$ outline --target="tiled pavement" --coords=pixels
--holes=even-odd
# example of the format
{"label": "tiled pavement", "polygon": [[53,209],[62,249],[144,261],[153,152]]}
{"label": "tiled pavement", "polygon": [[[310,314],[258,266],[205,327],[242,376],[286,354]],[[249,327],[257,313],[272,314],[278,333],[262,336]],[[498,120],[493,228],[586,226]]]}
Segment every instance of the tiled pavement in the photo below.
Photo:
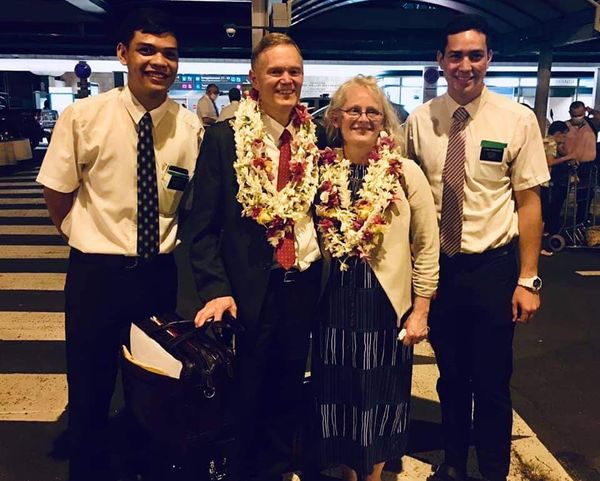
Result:
{"label": "tiled pavement", "polygon": [[[64,341],[63,288],[68,252],[68,248],[52,226],[43,202],[41,187],[34,182],[37,167],[15,173],[0,173],[0,481],[61,481],[65,479],[66,461],[51,457],[53,439],[64,430],[67,399],[64,357]],[[409,447],[410,455],[404,458],[403,471],[399,473],[399,462],[388,462],[385,479],[424,480],[433,464],[440,461],[439,408],[435,391],[437,369],[433,355],[428,345],[424,343],[417,348],[414,375],[414,390],[412,435]],[[570,479],[562,467],[544,447],[524,421],[515,412],[512,481],[533,479],[522,466],[533,467],[548,475],[547,481],[566,481]]]}

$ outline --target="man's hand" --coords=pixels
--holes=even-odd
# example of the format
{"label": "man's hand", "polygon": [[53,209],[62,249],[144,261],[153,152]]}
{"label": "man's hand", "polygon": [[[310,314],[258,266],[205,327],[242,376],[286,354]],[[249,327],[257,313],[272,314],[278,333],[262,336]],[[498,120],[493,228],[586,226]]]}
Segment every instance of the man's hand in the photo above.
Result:
{"label": "man's hand", "polygon": [[212,319],[217,322],[222,320],[223,313],[227,311],[235,318],[237,315],[237,307],[233,297],[229,296],[225,297],[221,297],[213,299],[210,301],[196,314],[194,322],[196,327],[201,327],[207,320]]}
{"label": "man's hand", "polygon": [[528,323],[533,317],[539,308],[540,306],[540,300],[539,293],[530,290],[522,286],[517,285],[512,298],[512,318],[513,322]]}

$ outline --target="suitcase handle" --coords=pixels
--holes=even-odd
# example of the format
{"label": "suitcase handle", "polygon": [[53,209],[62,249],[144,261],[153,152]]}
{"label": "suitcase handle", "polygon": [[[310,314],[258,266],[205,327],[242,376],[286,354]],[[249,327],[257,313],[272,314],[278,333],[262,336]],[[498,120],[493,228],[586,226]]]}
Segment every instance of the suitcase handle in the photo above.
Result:
{"label": "suitcase handle", "polygon": [[160,325],[148,330],[147,334],[151,336],[152,335],[166,330],[173,326],[180,325],[189,324],[193,324],[194,321],[190,320],[180,320],[176,321],[173,321]]}
{"label": "suitcase handle", "polygon": [[[168,342],[166,346],[169,351],[173,349],[183,342],[184,342],[196,337],[201,337],[205,336],[205,330],[201,329],[197,329],[190,331],[173,338]],[[194,321],[189,321],[192,322]]]}
{"label": "suitcase handle", "polygon": [[[235,336],[244,331],[243,325],[237,321],[237,319],[232,316],[226,311],[221,322],[208,322],[200,328],[193,329],[183,334],[178,335],[169,341],[166,346],[169,350],[176,348],[180,344],[196,337],[206,337],[206,334],[210,331],[218,342],[225,342],[224,328],[230,329]],[[194,324],[194,320],[175,320],[155,327],[146,333],[152,337],[160,332],[167,331],[169,328],[180,325],[187,325]]]}

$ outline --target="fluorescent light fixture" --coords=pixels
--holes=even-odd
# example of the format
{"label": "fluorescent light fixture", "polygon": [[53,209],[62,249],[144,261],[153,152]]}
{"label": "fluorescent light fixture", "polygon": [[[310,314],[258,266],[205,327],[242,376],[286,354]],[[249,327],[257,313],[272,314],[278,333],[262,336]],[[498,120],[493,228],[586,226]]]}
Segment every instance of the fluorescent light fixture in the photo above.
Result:
{"label": "fluorescent light fixture", "polygon": [[75,6],[80,9],[91,13],[102,14],[106,13],[106,7],[105,9],[106,4],[104,0],[65,0],[69,3]]}
{"label": "fluorescent light fixture", "polygon": [[166,1],[170,1],[175,2],[179,1],[194,2],[209,2],[230,3],[250,3],[253,1],[251,0],[163,0]]}

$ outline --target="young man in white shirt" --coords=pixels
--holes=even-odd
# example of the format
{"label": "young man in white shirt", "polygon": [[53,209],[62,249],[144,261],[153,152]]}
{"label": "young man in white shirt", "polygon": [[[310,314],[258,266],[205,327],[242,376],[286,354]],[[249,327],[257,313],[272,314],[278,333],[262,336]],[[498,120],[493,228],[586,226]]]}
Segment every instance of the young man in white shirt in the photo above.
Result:
{"label": "young man in white shirt", "polygon": [[[429,481],[464,481],[472,424],[480,472],[487,481],[505,481],[509,471],[512,415],[509,381],[512,373],[512,343],[515,324],[529,322],[539,308],[541,283],[537,268],[542,229],[539,185],[547,181],[549,177],[540,130],[534,114],[529,109],[486,88],[483,81],[493,54],[490,48],[490,30],[483,18],[473,15],[459,15],[448,26],[437,58],[448,84],[448,92],[415,109],[407,119],[407,155],[420,163],[431,185],[439,215],[441,248],[439,288],[430,313],[430,338],[440,371],[438,391],[440,397],[446,461],[429,477]],[[516,249],[521,263],[517,267]]]}
{"label": "young man in white shirt", "polygon": [[122,335],[136,318],[174,310],[176,301],[177,275],[172,252],[177,243],[177,208],[185,186],[193,174],[203,130],[197,117],[168,98],[168,90],[175,79],[178,66],[178,47],[173,28],[162,12],[150,8],[131,12],[121,27],[117,52],[120,62],[128,68],[128,86],[76,102],[65,110],[58,120],[37,180],[44,185],[44,194],[51,219],[71,247],[65,290],[65,307],[70,453],[69,481],[104,481],[112,479],[108,461],[108,449],[112,443],[107,432],[108,413],[116,377]]}

